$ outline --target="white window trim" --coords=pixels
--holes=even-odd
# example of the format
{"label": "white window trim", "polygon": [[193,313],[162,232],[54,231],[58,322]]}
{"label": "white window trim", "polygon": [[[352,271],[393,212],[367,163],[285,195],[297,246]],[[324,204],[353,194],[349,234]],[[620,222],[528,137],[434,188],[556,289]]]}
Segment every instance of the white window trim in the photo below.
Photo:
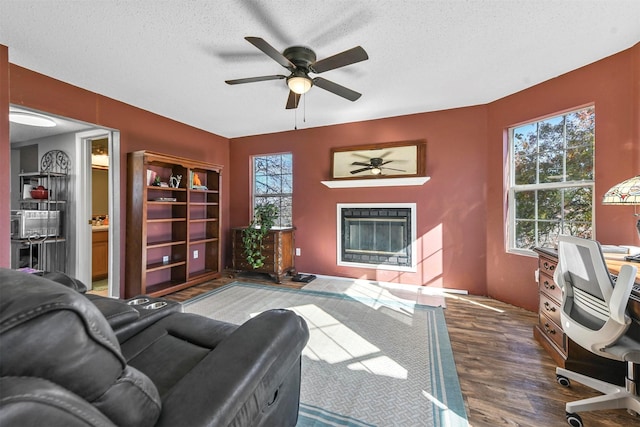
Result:
{"label": "white window trim", "polygon": [[[508,176],[507,209],[507,218],[505,230],[505,237],[506,252],[512,254],[536,257],[538,256],[534,251],[529,249],[517,248],[515,242],[516,237],[515,232],[515,191],[524,189],[534,191],[534,190],[557,189],[590,187],[592,195],[592,238],[596,240],[596,231],[595,206],[596,202],[595,191],[595,180],[583,181],[572,181],[566,182],[518,185],[513,184],[515,180],[514,171],[515,169],[513,151],[513,133],[515,128],[531,123],[536,123],[554,117],[562,116],[594,106],[592,105],[587,105],[581,107],[554,114],[508,127],[507,138],[507,152],[508,168],[506,172]],[[596,148],[594,143],[594,167],[593,175],[595,178],[595,152]]]}
{"label": "white window trim", "polygon": [[292,164],[292,189],[291,193],[283,193],[271,194],[267,196],[282,197],[290,197],[292,204],[291,220],[292,226],[286,226],[274,225],[271,229],[288,229],[293,227],[293,153],[288,151],[283,152],[258,154],[250,156],[250,204],[250,218],[253,218],[255,213],[255,203],[256,197],[262,197],[262,195],[257,195],[255,189],[255,158],[262,157],[282,155],[290,155]]}

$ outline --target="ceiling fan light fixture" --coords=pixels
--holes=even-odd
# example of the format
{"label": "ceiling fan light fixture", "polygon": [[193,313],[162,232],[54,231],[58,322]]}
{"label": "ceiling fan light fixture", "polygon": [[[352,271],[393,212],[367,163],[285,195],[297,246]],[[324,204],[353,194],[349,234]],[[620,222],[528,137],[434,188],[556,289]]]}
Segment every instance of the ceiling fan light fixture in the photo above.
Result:
{"label": "ceiling fan light fixture", "polygon": [[36,114],[24,112],[11,111],[9,114],[9,121],[15,123],[31,126],[42,127],[55,127],[57,123],[48,117]]}
{"label": "ceiling fan light fixture", "polygon": [[299,76],[292,76],[287,79],[287,84],[290,90],[297,94],[301,95],[309,91],[313,84],[311,79],[307,76],[303,76],[297,75]]}
{"label": "ceiling fan light fixture", "polygon": [[381,173],[381,169],[377,167],[373,167],[371,170],[371,174],[375,175],[379,175]]}

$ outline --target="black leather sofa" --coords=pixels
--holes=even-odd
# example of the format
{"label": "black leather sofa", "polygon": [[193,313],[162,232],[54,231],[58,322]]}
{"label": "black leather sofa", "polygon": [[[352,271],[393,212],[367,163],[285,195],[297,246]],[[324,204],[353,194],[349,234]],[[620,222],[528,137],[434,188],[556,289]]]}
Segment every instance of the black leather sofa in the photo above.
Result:
{"label": "black leather sofa", "polygon": [[[0,426],[292,426],[296,424],[299,404],[301,352],[309,337],[305,321],[289,310],[269,310],[239,326],[173,310],[137,328],[129,328],[119,341],[104,315],[87,297],[73,289],[42,277],[0,268]],[[135,324],[139,319],[128,322],[120,321],[120,325]]]}

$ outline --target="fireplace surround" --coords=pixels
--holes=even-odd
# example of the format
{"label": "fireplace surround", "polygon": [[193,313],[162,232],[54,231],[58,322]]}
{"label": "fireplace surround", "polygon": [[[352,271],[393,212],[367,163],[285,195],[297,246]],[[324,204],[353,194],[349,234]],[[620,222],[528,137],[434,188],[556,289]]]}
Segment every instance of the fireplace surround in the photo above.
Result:
{"label": "fireplace surround", "polygon": [[366,204],[337,204],[337,265],[346,266],[402,271],[415,271],[416,211],[416,203],[396,204]]}

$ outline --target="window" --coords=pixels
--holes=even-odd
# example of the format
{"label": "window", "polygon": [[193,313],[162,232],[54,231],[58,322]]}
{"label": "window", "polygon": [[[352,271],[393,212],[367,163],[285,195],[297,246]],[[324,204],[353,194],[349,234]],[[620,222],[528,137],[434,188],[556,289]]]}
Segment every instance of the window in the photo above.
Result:
{"label": "window", "polygon": [[510,177],[509,198],[509,251],[530,250],[536,247],[551,247],[555,245],[559,234],[567,234],[592,239],[593,231],[595,117],[594,106],[580,110],[515,127],[509,129]]}
{"label": "window", "polygon": [[253,157],[253,208],[268,203],[273,203],[278,207],[279,215],[274,226],[279,227],[292,227],[292,196],[293,188],[292,153],[284,153],[278,154]]}

